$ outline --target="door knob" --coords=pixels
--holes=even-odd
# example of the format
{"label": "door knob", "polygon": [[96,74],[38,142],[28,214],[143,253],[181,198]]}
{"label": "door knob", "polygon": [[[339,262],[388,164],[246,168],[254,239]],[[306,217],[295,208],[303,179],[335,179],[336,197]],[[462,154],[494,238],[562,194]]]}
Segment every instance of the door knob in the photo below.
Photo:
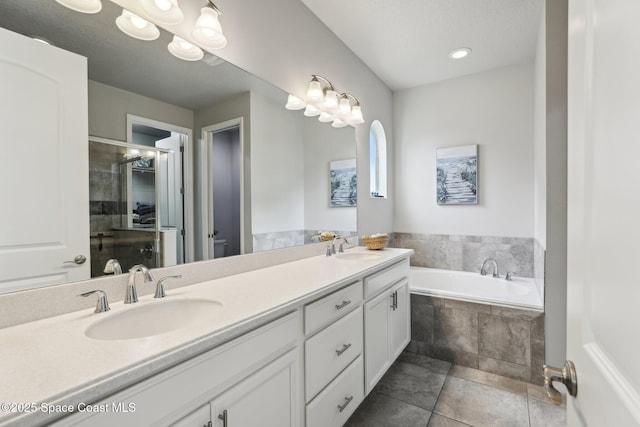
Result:
{"label": "door knob", "polygon": [[79,265],[80,265],[86,262],[86,257],[83,255],[79,255],[75,257],[74,260],[66,261],[63,262],[65,263],[73,263]]}
{"label": "door knob", "polygon": [[557,405],[561,404],[562,400],[562,394],[554,387],[553,383],[557,381],[565,385],[569,394],[574,397],[577,395],[577,376],[575,366],[573,362],[567,359],[563,368],[561,369],[545,365],[543,367],[544,387],[550,400]]}

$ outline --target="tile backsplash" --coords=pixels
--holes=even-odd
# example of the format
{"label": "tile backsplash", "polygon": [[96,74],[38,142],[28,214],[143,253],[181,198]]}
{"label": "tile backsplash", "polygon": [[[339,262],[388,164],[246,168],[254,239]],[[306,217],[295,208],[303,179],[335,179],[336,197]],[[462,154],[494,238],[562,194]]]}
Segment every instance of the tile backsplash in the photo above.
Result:
{"label": "tile backsplash", "polygon": [[521,277],[534,277],[534,238],[489,236],[450,235],[406,233],[394,232],[393,247],[412,249],[416,252],[411,258],[411,265],[416,266],[461,271],[479,272],[483,260],[492,257],[497,260],[500,274],[503,275],[510,271]]}

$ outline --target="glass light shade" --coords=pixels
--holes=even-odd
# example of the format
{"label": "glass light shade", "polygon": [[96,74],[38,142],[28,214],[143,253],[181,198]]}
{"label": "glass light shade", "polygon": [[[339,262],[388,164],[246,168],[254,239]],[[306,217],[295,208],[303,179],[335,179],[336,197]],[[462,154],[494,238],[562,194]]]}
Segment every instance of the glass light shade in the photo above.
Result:
{"label": "glass light shade", "polygon": [[362,112],[361,107],[358,103],[352,107],[351,116],[348,120],[347,120],[349,124],[355,125],[364,123],[364,120]]}
{"label": "glass light shade", "polygon": [[308,117],[312,117],[317,116],[321,114],[321,112],[318,108],[310,104],[306,106],[304,113],[304,115]]}
{"label": "glass light shade", "polygon": [[196,42],[206,48],[215,49],[220,49],[226,46],[227,40],[223,33],[219,19],[219,15],[217,11],[210,7],[203,7],[201,10],[201,15],[197,20],[192,35]]}
{"label": "glass light shade", "polygon": [[183,21],[183,13],[179,7],[176,0],[140,0],[140,6],[145,14],[150,18],[151,18],[158,23],[171,25],[178,24]]}
{"label": "glass light shade", "polygon": [[204,52],[200,48],[185,40],[179,37],[174,35],[172,42],[168,46],[168,51],[175,56],[180,59],[188,61],[198,61],[204,57]]}
{"label": "glass light shade", "polygon": [[348,126],[347,125],[347,123],[336,117],[332,123],[332,127],[336,128],[340,128]]}
{"label": "glass light shade", "polygon": [[154,40],[159,37],[160,33],[157,27],[153,24],[125,9],[124,8],[122,13],[115,21],[117,26],[121,31],[130,36],[142,40]]}
{"label": "glass light shade", "polygon": [[346,117],[348,117],[351,113],[351,105],[349,100],[348,97],[343,95],[340,99],[339,104],[338,110],[340,114]]}
{"label": "glass light shade", "polygon": [[100,12],[102,8],[102,4],[100,0],[55,0],[60,4],[66,7],[78,12],[92,14]]}
{"label": "glass light shade", "polygon": [[298,110],[302,109],[306,107],[306,103],[299,98],[293,95],[289,94],[288,96],[287,103],[285,106],[286,109],[291,110]]}
{"label": "glass light shade", "polygon": [[331,89],[327,90],[324,98],[325,100],[323,106],[324,109],[328,111],[335,111],[338,107],[338,95],[336,91]]}
{"label": "glass light shade", "polygon": [[334,117],[330,113],[324,112],[322,112],[319,117],[318,120],[321,122],[330,122],[334,121]]}
{"label": "glass light shade", "polygon": [[307,102],[311,102],[315,103],[319,102],[323,100],[324,96],[323,90],[320,82],[314,77],[310,82],[306,94]]}

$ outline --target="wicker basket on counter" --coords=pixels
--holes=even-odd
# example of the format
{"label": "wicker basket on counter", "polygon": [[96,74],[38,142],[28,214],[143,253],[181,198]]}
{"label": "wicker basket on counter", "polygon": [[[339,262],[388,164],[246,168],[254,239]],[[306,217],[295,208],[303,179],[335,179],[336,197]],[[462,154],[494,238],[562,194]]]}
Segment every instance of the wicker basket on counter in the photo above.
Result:
{"label": "wicker basket on counter", "polygon": [[363,242],[367,249],[372,250],[377,250],[385,248],[388,242],[389,238],[388,234],[382,234],[380,235],[370,235],[372,236],[364,235],[362,238]]}

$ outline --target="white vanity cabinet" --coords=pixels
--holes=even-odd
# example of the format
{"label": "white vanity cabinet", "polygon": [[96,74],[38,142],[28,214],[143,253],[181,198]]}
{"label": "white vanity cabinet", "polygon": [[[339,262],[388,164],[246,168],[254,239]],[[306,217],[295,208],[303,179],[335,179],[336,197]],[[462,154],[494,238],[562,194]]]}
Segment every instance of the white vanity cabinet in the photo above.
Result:
{"label": "white vanity cabinet", "polygon": [[[300,352],[297,346],[302,328],[300,312],[296,311],[192,359],[180,364],[92,405],[94,412],[79,412],[61,420],[55,426],[109,426],[120,425],[143,426],[166,426],[175,422],[179,426],[202,427],[201,421],[211,421],[213,426],[266,426],[279,427],[296,426],[300,424]],[[210,408],[210,418],[204,418],[204,408]],[[217,416],[227,414],[227,424]]]}
{"label": "white vanity cabinet", "polygon": [[[363,365],[362,361],[363,341],[363,315],[362,311],[363,289],[362,281],[358,281],[313,303],[305,305],[305,329],[308,333],[305,343],[305,379],[306,427],[323,427],[342,426],[364,398]],[[320,325],[329,325],[319,330]],[[313,336],[309,334],[317,331]]]}
{"label": "white vanity cabinet", "polygon": [[409,263],[408,259],[365,279],[365,293],[372,297],[364,303],[365,351],[365,387],[366,395],[370,392],[408,343],[410,339],[410,313],[409,306],[410,302],[408,281],[409,269]]}

